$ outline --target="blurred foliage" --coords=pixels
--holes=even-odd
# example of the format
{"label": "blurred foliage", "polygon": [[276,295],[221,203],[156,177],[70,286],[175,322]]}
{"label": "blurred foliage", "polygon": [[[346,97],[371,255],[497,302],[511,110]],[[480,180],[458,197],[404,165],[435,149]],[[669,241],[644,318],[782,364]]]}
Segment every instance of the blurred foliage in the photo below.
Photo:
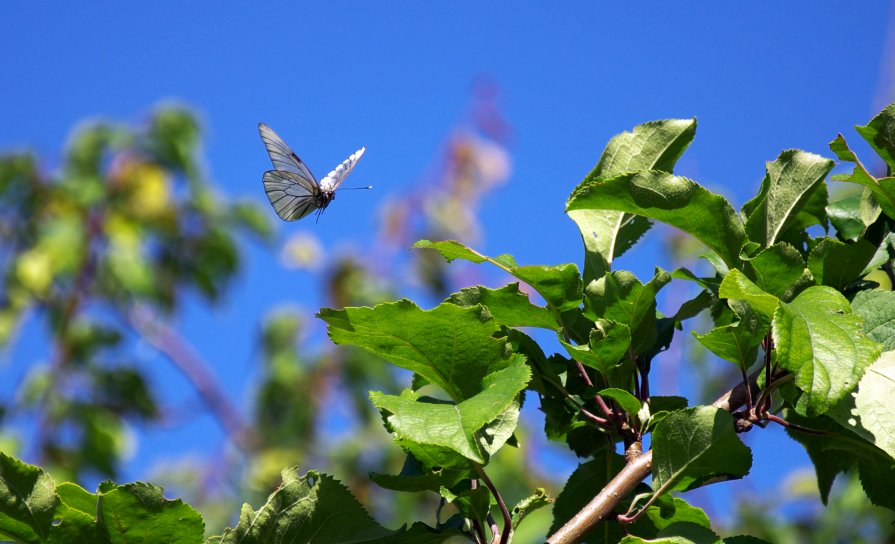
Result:
{"label": "blurred foliage", "polygon": [[[384,520],[433,519],[440,505],[372,487],[366,472],[396,472],[404,461],[399,449],[381,447],[390,442],[368,397],[368,390],[397,391],[404,377],[369,353],[355,349],[322,349],[308,342],[306,326],[313,317],[296,310],[273,310],[259,329],[258,382],[251,407],[236,407],[221,394],[211,368],[170,323],[193,293],[207,305],[223,300],[241,266],[243,235],[268,243],[274,236],[273,214],[264,206],[222,198],[201,168],[201,127],[193,113],[177,106],[156,109],[142,127],[102,122],[82,126],[71,136],[59,168],[47,170],[44,160],[27,153],[0,156],[0,263],[3,285],[0,295],[0,345],[9,347],[26,328],[40,328],[46,341],[46,361],[33,360],[15,398],[0,401],[0,421],[33,421],[32,432],[20,436],[4,424],[0,429],[0,450],[15,452],[49,469],[59,481],[117,477],[125,451],[129,448],[128,425],[170,425],[164,398],[137,352],[141,341],[154,347],[191,380],[206,409],[220,421],[236,447],[215,460],[185,458],[180,462],[165,461],[151,478],[172,486],[206,514],[209,532],[224,527],[241,502],[265,496],[280,482],[280,471],[287,465],[313,466],[337,475]],[[451,136],[416,189],[389,201],[382,212],[378,244],[364,252],[327,255],[314,234],[295,223],[280,255],[286,268],[312,271],[329,306],[370,305],[391,299],[412,287],[438,299],[454,287],[443,262],[427,253],[407,254],[409,242],[424,237],[452,237],[472,243],[481,239],[475,210],[483,196],[508,178],[510,165],[504,146],[507,126],[496,106],[494,89],[481,87],[461,128]],[[525,482],[522,457],[508,482]]]}
{"label": "blurred foliage", "polygon": [[123,432],[126,419],[153,421],[161,416],[157,397],[131,349],[135,330],[132,315],[137,307],[166,319],[179,309],[188,290],[196,292],[209,303],[218,300],[240,268],[237,236],[243,232],[265,240],[272,231],[261,209],[246,203],[232,203],[219,199],[197,165],[199,125],[193,115],[182,108],[159,109],[141,129],[98,122],[81,128],[72,136],[58,170],[48,173],[31,154],[10,155],[0,159],[0,248],[3,288],[0,298],[0,342],[8,344],[28,315],[30,327],[42,324],[48,339],[46,364],[34,363],[17,400],[5,407],[8,417],[24,415],[35,420],[29,455],[76,479],[85,474],[114,478],[126,440]]}

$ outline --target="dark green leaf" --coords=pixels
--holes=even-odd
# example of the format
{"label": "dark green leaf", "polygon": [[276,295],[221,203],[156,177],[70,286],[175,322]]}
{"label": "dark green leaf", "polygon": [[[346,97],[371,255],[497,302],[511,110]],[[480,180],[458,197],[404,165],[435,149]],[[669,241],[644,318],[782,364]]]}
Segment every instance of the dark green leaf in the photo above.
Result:
{"label": "dark green leaf", "polygon": [[55,486],[52,478],[41,469],[27,464],[0,452],[0,534],[14,538],[21,542],[32,543],[46,542],[59,500],[55,493]]}
{"label": "dark green leaf", "polygon": [[[864,186],[871,192],[876,204],[890,217],[895,217],[895,178],[887,177],[877,179],[872,176],[861,163],[854,152],[850,149],[843,136],[839,134],[835,140],[830,143],[830,148],[840,160],[854,163],[855,166],[851,174],[845,175],[841,174],[832,176],[832,180],[854,183]],[[886,150],[885,146],[877,148],[872,141],[868,140],[886,161],[891,161],[891,154]],[[864,223],[869,224],[866,210],[861,210],[861,215]],[[871,132],[861,134],[867,139],[874,136]],[[860,133],[862,127],[857,127]]]}
{"label": "dark green leaf", "polygon": [[318,316],[328,323],[328,333],[335,344],[355,345],[383,357],[393,364],[416,373],[445,390],[456,401],[462,401],[478,393],[485,376],[508,365],[504,341],[492,336],[500,330],[498,324],[482,306],[463,308],[454,304],[444,303],[429,311],[424,311],[407,299],[397,302],[380,304],[374,307],[348,308],[341,310],[321,309]]}
{"label": "dark green leaf", "polygon": [[762,290],[785,301],[790,300],[802,289],[813,284],[810,277],[805,268],[805,263],[799,251],[787,243],[777,243],[761,251],[756,255],[746,261],[743,270]]}
{"label": "dark green leaf", "polygon": [[653,463],[653,484],[658,495],[670,490],[687,490],[699,487],[711,479],[733,479],[740,478],[747,474],[751,466],[751,451],[737,438],[732,417],[729,413],[711,406],[702,406],[674,412],[662,420],[656,427],[652,435]]}
{"label": "dark green leaf", "polygon": [[758,243],[763,247],[769,247],[776,243],[784,232],[796,221],[798,215],[804,208],[816,186],[821,182],[834,165],[833,161],[814,154],[798,150],[785,150],[775,161],[766,163],[767,172],[758,195],[743,206],[742,212],[746,219],[745,229],[750,240]]}
{"label": "dark green leaf", "polygon": [[859,240],[854,243],[846,244],[832,238],[824,238],[811,252],[808,259],[808,266],[818,285],[826,285],[842,291],[851,283],[859,278],[864,272],[866,267],[876,252],[876,248],[865,240]]}
{"label": "dark green leaf", "polygon": [[189,544],[202,542],[204,534],[204,523],[200,514],[179,499],[175,500],[165,500],[161,488],[147,483],[137,482],[118,486],[107,486],[101,489],[98,506],[98,518],[100,526],[107,534],[113,544],[149,542],[168,542],[174,544]]}
{"label": "dark green leaf", "polygon": [[604,319],[597,319],[594,323],[594,327],[591,331],[588,346],[578,346],[565,342],[560,336],[559,341],[564,346],[571,357],[585,365],[601,372],[604,376],[608,377],[610,372],[619,365],[621,360],[626,354],[631,344],[630,328],[626,325]]}
{"label": "dark green leaf", "polygon": [[[827,213],[830,221],[836,230],[838,235],[842,240],[849,241],[855,241],[859,239],[864,230],[867,226],[862,219],[861,212],[861,197],[858,193],[829,203],[827,207]],[[835,175],[830,178],[835,179]]]}
{"label": "dark green leaf", "polygon": [[410,442],[450,449],[475,462],[482,464],[512,435],[518,415],[518,406],[509,414],[503,416],[511,427],[508,431],[502,428],[499,436],[483,437],[480,433],[485,425],[498,419],[505,411],[514,407],[519,393],[524,389],[531,377],[531,372],[519,357],[508,367],[485,377],[481,387],[481,392],[457,404],[447,403],[423,402],[418,393],[407,390],[400,396],[392,396],[374,392],[370,395],[373,403],[378,409],[388,411],[387,421],[392,430],[405,446]]}
{"label": "dark green leaf", "polygon": [[644,216],[667,223],[697,238],[718,254],[730,268],[738,267],[740,250],[745,240],[743,225],[736,212],[724,198],[709,191],[689,179],[657,171],[622,174],[609,179],[585,181],[572,193],[567,203],[566,211],[581,210],[614,210]]}
{"label": "dark green leaf", "polygon": [[882,345],[884,350],[888,351],[895,350],[895,292],[878,290],[874,289],[860,292],[855,296],[852,302],[852,310],[864,319],[864,330],[868,336]]}
{"label": "dark green leaf", "polygon": [[476,263],[489,262],[533,287],[551,306],[557,313],[577,308],[581,305],[582,291],[581,279],[577,267],[572,264],[553,266],[518,266],[511,255],[503,255],[493,258],[487,257],[455,241],[431,242],[427,240],[419,240],[413,247],[419,249],[434,249],[449,261],[459,258]]}
{"label": "dark green leaf", "polygon": [[670,274],[657,268],[654,278],[646,284],[642,284],[631,272],[621,271],[611,273],[591,283],[586,290],[588,317],[595,320],[601,318],[628,326],[631,336],[631,350],[636,354],[642,353],[652,347],[656,340],[656,293],[671,280]]}
{"label": "dark green leaf", "polygon": [[478,304],[487,307],[493,317],[500,323],[509,327],[537,327],[555,330],[559,328],[553,313],[546,308],[532,304],[529,299],[528,295],[520,291],[518,283],[513,283],[496,290],[478,286],[464,289],[452,295],[445,301],[463,307],[469,307]]}
{"label": "dark green leaf", "polygon": [[[597,165],[581,184],[621,174],[643,170],[662,170],[670,173],[674,165],[695,135],[696,119],[688,120],[664,120],[639,125],[630,132],[625,132],[612,138],[603,153]],[[584,276],[585,284],[604,275],[610,269],[612,261],[632,246],[650,226],[650,222],[644,218],[617,211],[594,209],[582,209],[566,212],[577,224],[585,245],[585,265]]]}
{"label": "dark green leaf", "polygon": [[891,104],[886,107],[878,114],[865,126],[855,126],[856,131],[864,138],[886,163],[890,169],[895,170],[895,104]]}

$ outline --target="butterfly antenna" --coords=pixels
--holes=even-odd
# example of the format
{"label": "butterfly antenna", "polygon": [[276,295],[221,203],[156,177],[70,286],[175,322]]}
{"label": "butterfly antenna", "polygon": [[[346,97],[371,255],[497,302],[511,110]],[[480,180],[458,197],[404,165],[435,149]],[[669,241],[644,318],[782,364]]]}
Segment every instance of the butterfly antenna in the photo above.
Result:
{"label": "butterfly antenna", "polygon": [[338,190],[362,190],[373,189],[373,188],[374,187],[372,185],[361,187],[345,187],[337,189]]}

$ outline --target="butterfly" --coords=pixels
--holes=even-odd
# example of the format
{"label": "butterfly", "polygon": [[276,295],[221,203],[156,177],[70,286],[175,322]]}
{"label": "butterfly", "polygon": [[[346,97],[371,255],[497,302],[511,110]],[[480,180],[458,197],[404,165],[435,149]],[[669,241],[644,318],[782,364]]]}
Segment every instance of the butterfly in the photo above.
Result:
{"label": "butterfly", "polygon": [[262,179],[265,191],[275,211],[283,220],[290,221],[298,220],[316,211],[317,219],[335,198],[335,192],[363,155],[365,147],[360,148],[318,182],[309,169],[284,141],[267,124],[259,123],[258,127],[260,135],[275,169],[265,172]]}

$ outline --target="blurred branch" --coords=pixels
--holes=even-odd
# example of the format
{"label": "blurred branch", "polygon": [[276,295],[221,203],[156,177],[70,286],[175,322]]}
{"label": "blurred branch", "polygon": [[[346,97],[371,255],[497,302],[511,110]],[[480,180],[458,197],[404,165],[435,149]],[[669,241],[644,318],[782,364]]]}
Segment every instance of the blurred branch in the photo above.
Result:
{"label": "blurred branch", "polygon": [[127,317],[128,323],[146,340],[173,363],[195,387],[203,401],[217,419],[236,445],[246,452],[252,451],[258,443],[258,438],[235,407],[221,389],[209,366],[189,343],[173,329],[165,324],[146,307],[135,307]]}
{"label": "blurred branch", "polygon": [[[652,465],[652,449],[637,457],[626,465],[591,501],[547,540],[547,544],[572,544],[581,540],[587,531],[609,516],[617,504],[650,474]],[[758,387],[753,376],[748,388],[742,382],[716,400],[712,405],[728,412],[738,408],[746,403],[747,397],[753,391],[757,391]]]}

